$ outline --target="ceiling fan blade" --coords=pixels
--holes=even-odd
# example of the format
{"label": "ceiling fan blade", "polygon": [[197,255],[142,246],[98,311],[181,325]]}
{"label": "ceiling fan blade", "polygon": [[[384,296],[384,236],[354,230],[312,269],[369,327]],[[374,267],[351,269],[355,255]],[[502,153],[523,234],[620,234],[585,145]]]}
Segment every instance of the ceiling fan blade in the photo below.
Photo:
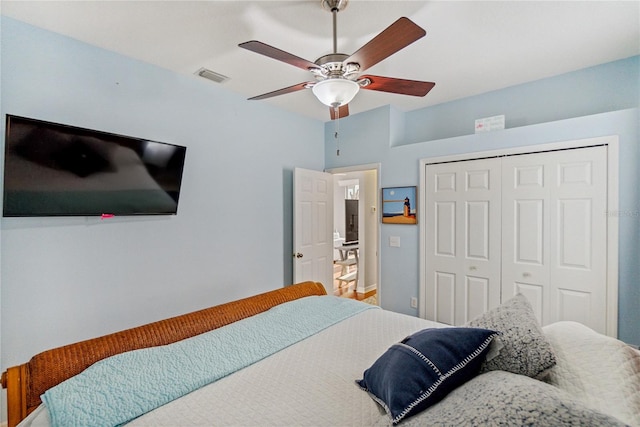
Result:
{"label": "ceiling fan blade", "polygon": [[375,37],[344,61],[345,64],[350,63],[359,63],[361,72],[371,67],[384,59],[426,35],[426,31],[409,19],[405,17],[401,17]]}
{"label": "ceiling fan blade", "polygon": [[305,59],[299,57],[274,47],[258,41],[253,40],[239,44],[238,46],[240,47],[289,64],[305,70],[316,69],[320,68],[318,65]]}
{"label": "ceiling fan blade", "polygon": [[253,97],[247,99],[249,100],[260,100],[290,93],[309,88],[313,83],[311,82],[300,83],[295,85],[270,92],[260,95]]}
{"label": "ceiling fan blade", "polygon": [[364,89],[372,90],[423,97],[436,85],[432,82],[428,82],[411,80],[369,75],[364,75],[358,80],[368,79],[370,83],[361,87]]}
{"label": "ceiling fan blade", "polygon": [[348,116],[349,115],[349,111],[348,104],[345,104],[345,105],[338,107],[338,113],[336,116],[336,112],[335,108],[330,107],[330,114],[331,120],[335,120],[337,118],[343,118]]}

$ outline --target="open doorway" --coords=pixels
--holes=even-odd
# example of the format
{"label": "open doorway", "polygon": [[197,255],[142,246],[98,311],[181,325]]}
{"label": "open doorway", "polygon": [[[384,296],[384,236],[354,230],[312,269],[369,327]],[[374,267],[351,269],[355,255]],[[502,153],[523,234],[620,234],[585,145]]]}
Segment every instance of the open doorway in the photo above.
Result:
{"label": "open doorway", "polygon": [[379,305],[379,262],[378,258],[379,248],[379,217],[378,213],[379,183],[379,165],[367,165],[363,166],[328,170],[334,177],[334,252],[333,287],[334,295],[361,300]]}

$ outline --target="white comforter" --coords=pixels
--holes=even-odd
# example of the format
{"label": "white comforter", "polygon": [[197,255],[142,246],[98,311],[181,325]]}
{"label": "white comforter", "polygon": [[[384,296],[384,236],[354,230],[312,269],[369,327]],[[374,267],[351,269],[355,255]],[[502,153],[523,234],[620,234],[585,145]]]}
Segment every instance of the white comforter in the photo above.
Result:
{"label": "white comforter", "polygon": [[622,421],[633,426],[640,426],[640,352],[620,341],[600,334],[579,323],[573,322],[558,322],[544,327],[543,330],[553,346],[557,361],[546,381],[569,393],[591,407],[608,414],[615,416]]}

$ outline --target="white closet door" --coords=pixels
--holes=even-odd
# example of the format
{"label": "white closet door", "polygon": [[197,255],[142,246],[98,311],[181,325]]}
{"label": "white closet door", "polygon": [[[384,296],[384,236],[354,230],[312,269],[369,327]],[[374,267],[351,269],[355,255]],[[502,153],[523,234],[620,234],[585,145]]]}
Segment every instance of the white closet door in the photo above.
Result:
{"label": "white closet door", "polygon": [[500,220],[501,200],[500,159],[486,159],[426,166],[426,252],[426,318],[453,325],[461,325],[500,303]]}
{"label": "white closet door", "polygon": [[502,265],[503,301],[518,292],[525,294],[534,307],[537,317],[543,325],[562,320],[573,320],[584,324],[601,333],[606,333],[606,272],[607,148],[602,146],[587,148],[505,157],[502,166],[503,237],[502,242]]}
{"label": "white closet door", "polygon": [[523,293],[532,305],[538,320],[550,318],[549,294],[545,289],[549,281],[550,208],[550,184],[552,180],[550,166],[544,163],[550,161],[549,153],[509,156],[503,159],[502,190],[503,215],[502,222],[503,229],[502,242],[502,300],[505,301],[519,292]]}

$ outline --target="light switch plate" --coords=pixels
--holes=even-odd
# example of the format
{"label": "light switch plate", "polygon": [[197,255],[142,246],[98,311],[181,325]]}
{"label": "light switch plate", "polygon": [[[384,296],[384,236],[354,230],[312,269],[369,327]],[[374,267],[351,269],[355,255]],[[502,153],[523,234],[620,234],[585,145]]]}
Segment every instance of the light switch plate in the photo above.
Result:
{"label": "light switch plate", "polygon": [[392,247],[400,247],[400,237],[398,236],[390,236],[389,239],[389,245]]}

